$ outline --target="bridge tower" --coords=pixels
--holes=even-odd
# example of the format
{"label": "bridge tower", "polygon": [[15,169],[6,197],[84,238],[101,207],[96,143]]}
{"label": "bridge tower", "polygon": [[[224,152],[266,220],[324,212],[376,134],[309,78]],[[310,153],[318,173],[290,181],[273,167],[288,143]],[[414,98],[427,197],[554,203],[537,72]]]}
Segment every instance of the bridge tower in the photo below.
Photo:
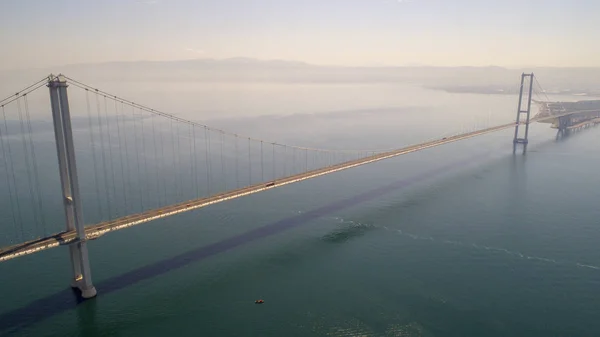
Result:
{"label": "bridge tower", "polygon": [[[528,133],[530,120],[530,116],[532,97],[534,75],[533,73],[529,74],[522,73],[517,114],[516,119],[515,130],[513,142],[513,153],[516,153],[517,148],[518,144],[523,144],[523,154],[527,153],[526,152],[528,141]],[[525,123],[525,131],[523,136],[520,136],[519,130],[520,124],[523,122]],[[527,101],[526,106],[526,110],[523,109],[524,92],[526,96],[525,99]],[[525,84],[529,81],[528,89],[529,90],[525,91]],[[524,122],[521,120],[521,117],[524,113],[526,117]]]}
{"label": "bridge tower", "polygon": [[73,278],[71,282],[71,287],[80,289],[82,298],[90,298],[96,296],[96,290],[92,283],[86,238],[83,220],[82,208],[76,164],[67,90],[66,80],[61,76],[55,77],[51,75],[48,84],[49,89],[57,151],[58,162],[65,214],[67,231],[76,230],[76,241],[69,245],[70,258],[73,274]]}

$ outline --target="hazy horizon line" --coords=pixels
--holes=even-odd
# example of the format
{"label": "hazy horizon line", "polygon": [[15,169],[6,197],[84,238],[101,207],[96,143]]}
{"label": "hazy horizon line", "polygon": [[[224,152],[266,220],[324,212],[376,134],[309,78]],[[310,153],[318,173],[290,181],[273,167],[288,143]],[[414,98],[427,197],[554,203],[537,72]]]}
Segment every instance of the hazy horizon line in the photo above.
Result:
{"label": "hazy horizon line", "polygon": [[498,68],[508,70],[533,69],[600,69],[600,66],[552,66],[530,65],[511,66],[495,65],[435,65],[414,63],[410,63],[399,65],[373,63],[369,65],[350,65],[320,64],[288,59],[265,59],[240,56],[235,57],[219,58],[212,58],[208,57],[166,60],[151,60],[147,59],[135,60],[116,60],[97,62],[91,62],[69,63],[60,65],[42,66],[26,68],[1,69],[0,72],[42,70],[61,67],[86,66],[92,66],[116,64],[168,63],[199,62],[223,62],[236,60],[259,63],[281,63],[294,64],[299,66],[333,68],[431,68],[443,68],[448,69],[457,68]]}

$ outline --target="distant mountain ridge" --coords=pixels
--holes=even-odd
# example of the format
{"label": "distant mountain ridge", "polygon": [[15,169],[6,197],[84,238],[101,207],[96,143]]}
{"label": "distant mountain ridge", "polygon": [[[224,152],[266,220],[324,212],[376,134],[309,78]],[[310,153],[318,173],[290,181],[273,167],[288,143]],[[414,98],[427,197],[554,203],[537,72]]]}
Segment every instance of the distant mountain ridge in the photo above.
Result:
{"label": "distant mountain ridge", "polygon": [[533,71],[546,90],[551,91],[573,90],[583,92],[596,92],[600,90],[600,68],[549,68],[513,69],[497,66],[476,67],[470,66],[452,67],[420,66],[383,66],[359,67],[316,65],[298,61],[282,60],[266,60],[244,57],[221,59],[207,58],[167,61],[126,61],[67,65],[40,69],[16,70],[0,72],[0,79],[20,79],[25,85],[51,73],[64,73],[72,77],[88,83],[110,82],[137,82],[142,81],[175,82],[257,83],[409,83],[452,92],[460,92],[489,93],[491,88],[498,93],[512,93],[518,85],[521,73]]}
{"label": "distant mountain ridge", "polygon": [[232,58],[219,59],[211,58],[204,58],[160,61],[147,60],[133,61],[112,61],[96,63],[86,63],[68,64],[60,67],[79,67],[102,66],[112,66],[127,65],[131,66],[140,65],[153,65],[157,66],[161,65],[165,66],[174,65],[224,65],[233,66],[238,65],[261,66],[303,67],[315,66],[304,62],[277,59],[263,60],[254,58],[242,57],[234,57]]}

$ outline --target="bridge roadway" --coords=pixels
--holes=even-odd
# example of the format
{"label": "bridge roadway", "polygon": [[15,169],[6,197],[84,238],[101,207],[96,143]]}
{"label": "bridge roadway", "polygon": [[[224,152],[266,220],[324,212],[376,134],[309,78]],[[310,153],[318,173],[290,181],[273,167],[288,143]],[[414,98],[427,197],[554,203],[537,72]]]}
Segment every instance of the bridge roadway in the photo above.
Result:
{"label": "bridge roadway", "polygon": [[595,109],[591,110],[580,110],[567,112],[550,116],[536,117],[534,117],[530,118],[530,124],[534,122],[552,122],[552,120],[561,117],[578,114],[589,112],[598,112],[598,109]]}
{"label": "bridge roadway", "polygon": [[[106,233],[144,223],[161,218],[189,211],[274,188],[328,174],[347,169],[430,148],[514,127],[517,123],[510,123],[458,135],[435,140],[390,151],[377,154],[364,158],[305,172],[276,180],[261,183],[208,197],[196,199],[139,213],[92,225],[86,226],[86,240],[93,240]],[[0,262],[52,248],[77,242],[75,230],[58,233],[52,236],[11,246],[0,248]]]}

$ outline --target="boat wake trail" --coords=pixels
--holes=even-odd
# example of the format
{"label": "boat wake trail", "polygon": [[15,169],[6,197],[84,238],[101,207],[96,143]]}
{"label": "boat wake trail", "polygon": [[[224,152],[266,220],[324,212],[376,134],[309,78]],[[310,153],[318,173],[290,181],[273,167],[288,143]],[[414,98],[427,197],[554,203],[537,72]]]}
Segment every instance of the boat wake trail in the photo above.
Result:
{"label": "boat wake trail", "polygon": [[425,236],[409,233],[398,229],[390,228],[386,226],[381,226],[370,224],[369,225],[339,217],[330,217],[329,219],[337,222],[354,226],[361,225],[367,226],[373,228],[377,228],[391,232],[404,237],[410,238],[414,240],[429,241],[438,244],[450,245],[492,252],[496,253],[500,253],[521,259],[544,262],[545,263],[560,265],[564,265],[573,267],[600,270],[600,266],[593,265],[576,262],[560,260],[524,254],[520,252],[509,250],[504,248],[494,247],[459,241],[436,238],[429,236]]}

